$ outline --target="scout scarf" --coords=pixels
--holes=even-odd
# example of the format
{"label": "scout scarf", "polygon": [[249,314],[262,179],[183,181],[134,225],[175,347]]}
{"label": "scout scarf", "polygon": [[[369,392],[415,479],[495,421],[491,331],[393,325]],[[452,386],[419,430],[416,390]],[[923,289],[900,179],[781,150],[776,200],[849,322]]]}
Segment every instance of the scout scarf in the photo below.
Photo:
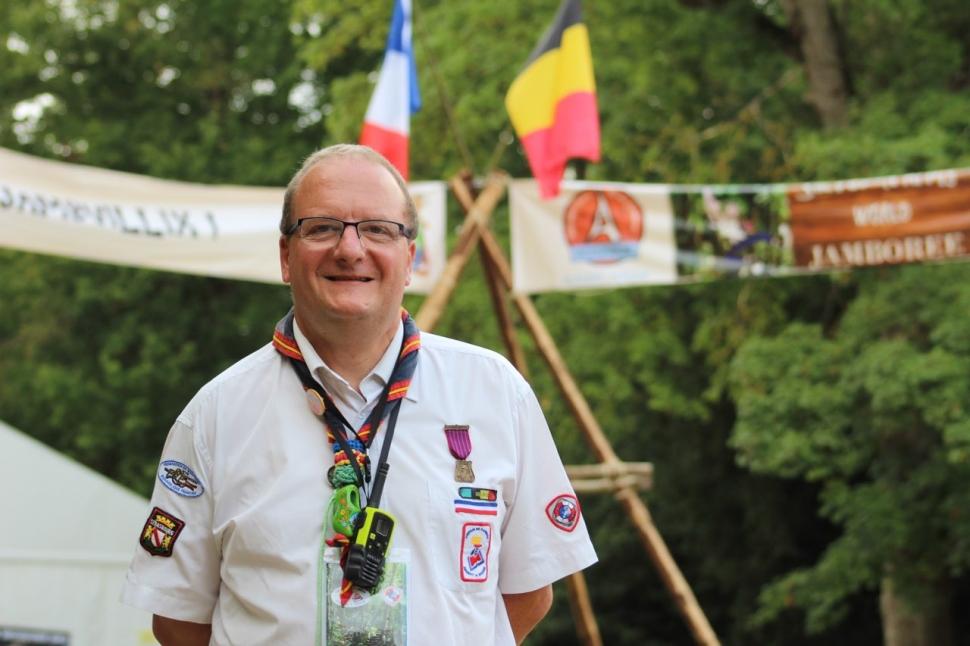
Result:
{"label": "scout scarf", "polygon": [[[388,383],[379,401],[361,428],[355,432],[336,407],[324,389],[311,376],[293,334],[294,313],[292,309],[280,320],[275,329],[272,342],[277,351],[290,359],[304,386],[311,410],[324,420],[328,441],[334,454],[334,466],[328,474],[333,493],[328,509],[324,530],[326,534],[330,525],[334,530],[334,535],[326,540],[329,545],[342,547],[341,564],[343,568],[352,537],[353,519],[350,514],[357,507],[358,488],[363,488],[370,479],[370,465],[366,450],[371,444],[378,428],[400,404],[407,391],[416,366],[420,344],[420,333],[410,314],[402,308],[401,313],[404,330],[402,346]],[[353,589],[346,578],[341,587],[341,604],[345,604]],[[381,458],[385,460],[390,438],[386,439]],[[349,429],[354,436],[348,438],[345,429]]]}

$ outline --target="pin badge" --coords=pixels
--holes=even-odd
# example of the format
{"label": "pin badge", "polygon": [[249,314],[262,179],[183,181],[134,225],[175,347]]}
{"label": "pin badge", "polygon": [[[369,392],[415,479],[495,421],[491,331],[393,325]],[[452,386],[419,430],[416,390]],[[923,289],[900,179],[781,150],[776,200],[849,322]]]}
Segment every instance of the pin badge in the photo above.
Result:
{"label": "pin badge", "polygon": [[308,406],[315,416],[322,416],[325,410],[325,405],[321,395],[315,390],[311,388],[305,390]]}

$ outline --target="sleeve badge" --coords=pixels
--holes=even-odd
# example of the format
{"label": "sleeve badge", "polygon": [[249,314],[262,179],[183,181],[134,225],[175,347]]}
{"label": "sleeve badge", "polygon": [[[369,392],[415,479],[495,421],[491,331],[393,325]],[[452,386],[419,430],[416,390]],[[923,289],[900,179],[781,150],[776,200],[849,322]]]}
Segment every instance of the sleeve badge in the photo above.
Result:
{"label": "sleeve badge", "polygon": [[154,507],[151,512],[141,532],[140,545],[153,556],[171,557],[175,542],[185,525],[184,521],[158,507]]}
{"label": "sleeve badge", "polygon": [[191,468],[181,462],[174,460],[166,460],[160,463],[158,471],[158,479],[168,489],[181,496],[190,497],[198,497],[204,492],[204,488],[200,480]]}
{"label": "sleeve badge", "polygon": [[580,504],[574,495],[566,494],[560,494],[550,501],[546,507],[546,514],[551,523],[557,528],[565,532],[572,532],[577,526],[581,516]]}

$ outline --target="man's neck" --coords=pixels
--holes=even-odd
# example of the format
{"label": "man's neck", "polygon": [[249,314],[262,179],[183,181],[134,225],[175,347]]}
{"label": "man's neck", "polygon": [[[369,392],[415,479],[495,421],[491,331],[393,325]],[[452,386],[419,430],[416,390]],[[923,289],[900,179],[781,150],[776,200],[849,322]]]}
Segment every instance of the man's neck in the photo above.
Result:
{"label": "man's neck", "polygon": [[343,321],[331,322],[326,325],[316,325],[304,320],[297,311],[296,319],[301,331],[327,366],[345,380],[351,387],[360,392],[360,384],[379,362],[398,330],[399,321],[395,320],[389,324],[380,326],[370,325],[356,321]]}

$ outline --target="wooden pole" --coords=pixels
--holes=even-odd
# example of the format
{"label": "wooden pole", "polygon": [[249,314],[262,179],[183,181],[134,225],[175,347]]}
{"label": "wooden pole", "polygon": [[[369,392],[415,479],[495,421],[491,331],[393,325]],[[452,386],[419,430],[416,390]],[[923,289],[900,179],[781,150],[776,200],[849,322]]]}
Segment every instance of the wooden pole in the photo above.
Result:
{"label": "wooden pole", "polygon": [[[507,352],[508,358],[524,377],[528,380],[528,369],[523,349],[518,339],[515,326],[506,301],[505,290],[500,278],[497,274],[498,270],[487,254],[479,253],[493,306],[498,317],[499,327]],[[450,187],[465,209],[469,209],[473,205],[474,201],[470,188],[464,175],[460,174],[453,177],[450,181]]]}
{"label": "wooden pole", "polygon": [[[627,512],[675,604],[685,620],[696,642],[704,646],[719,646],[719,641],[654,523],[646,505],[632,486],[624,486],[617,489],[616,496]],[[512,298],[553,375],[588,443],[601,462],[612,464],[620,462],[559,353],[556,345],[531,301],[526,295],[513,293]],[[512,280],[511,270],[497,242],[489,230],[484,229],[480,232],[482,249],[490,257],[507,289],[511,290]]]}
{"label": "wooden pole", "polygon": [[[486,270],[492,301],[499,319],[509,359],[523,376],[527,375],[525,356],[519,343],[505,301],[505,295],[508,291],[508,281],[503,281],[499,268],[488,253],[481,253],[481,257]],[[579,639],[586,646],[603,646],[601,635],[589,595],[583,572],[576,572],[566,577],[566,582],[571,612],[574,618]],[[460,177],[457,176],[451,180],[452,191],[465,209],[470,210],[473,204],[471,191]],[[483,225],[480,230],[488,231]]]}
{"label": "wooden pole", "polygon": [[450,296],[457,284],[458,279],[478,241],[481,231],[487,231],[487,222],[492,212],[504,193],[507,175],[501,172],[493,172],[489,177],[483,190],[473,204],[467,210],[466,217],[453,250],[435,287],[422,304],[414,320],[419,328],[430,332],[438,321]]}
{"label": "wooden pole", "polygon": [[649,463],[639,463],[617,462],[566,466],[566,471],[574,490],[578,493],[592,493],[613,492],[625,487],[632,487],[639,491],[652,488],[653,465]]}
{"label": "wooden pole", "polygon": [[571,613],[576,620],[579,641],[587,646],[602,646],[603,642],[592,606],[587,585],[582,572],[577,572],[566,578],[566,582]]}

